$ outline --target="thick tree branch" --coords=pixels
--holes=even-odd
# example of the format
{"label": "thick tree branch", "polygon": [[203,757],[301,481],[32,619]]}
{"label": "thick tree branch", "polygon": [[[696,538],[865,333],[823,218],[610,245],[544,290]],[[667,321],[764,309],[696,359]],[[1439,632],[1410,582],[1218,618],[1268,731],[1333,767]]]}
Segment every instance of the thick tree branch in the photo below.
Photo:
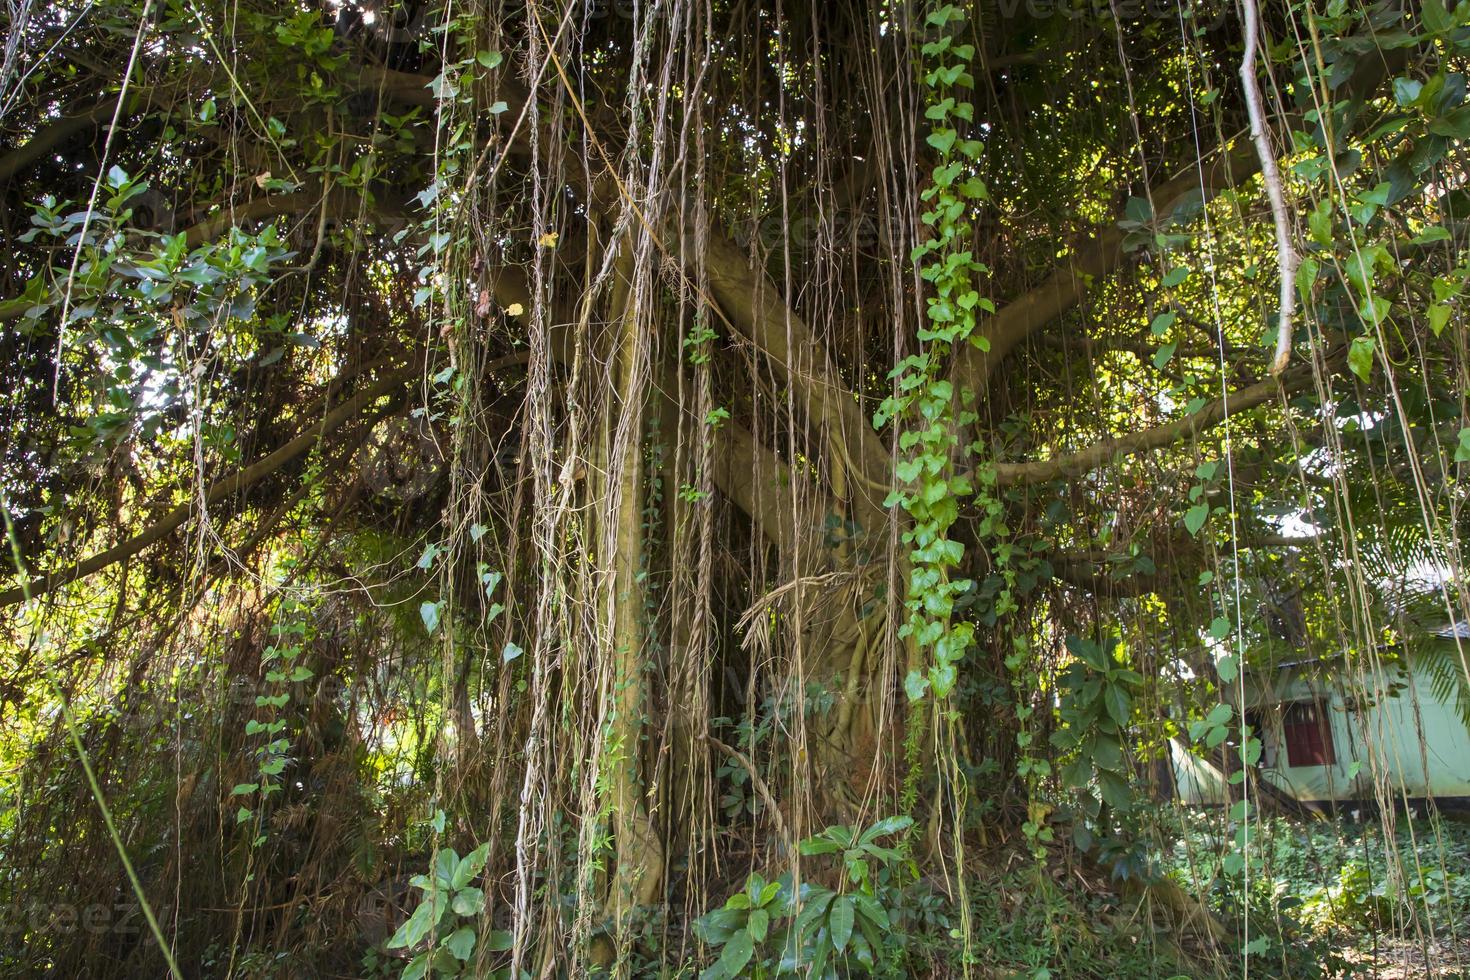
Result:
{"label": "thick tree branch", "polygon": [[[967,344],[957,355],[953,376],[958,387],[982,392],[996,366],[1033,332],[1047,325],[1080,303],[1096,280],[1113,272],[1123,263],[1125,232],[1115,226],[1099,230],[1094,240],[1081,247],[1041,285],[1004,305],[996,314],[982,325],[990,349],[983,351]],[[1191,171],[1149,191],[1161,218],[1167,217],[1203,190],[1208,195],[1248,178],[1260,168],[1252,146],[1246,144],[1216,158],[1199,171]]]}
{"label": "thick tree branch", "polygon": [[[418,373],[417,369],[401,369],[381,378],[326,414],[321,421],[260,460],[214,483],[204,493],[205,506],[212,505],[246,489],[308,452],[325,436],[358,417],[380,398],[401,387]],[[67,568],[34,578],[29,584],[30,597],[35,597],[97,572],[138,553],[171,534],[186,523],[196,512],[196,498],[180,505],[145,530],[123,542]],[[26,598],[26,588],[18,586],[0,593],[0,609],[20,602]]]}
{"label": "thick tree branch", "polygon": [[[1115,226],[1100,230],[1095,239],[1065,260],[1065,264],[1038,287],[1006,304],[982,328],[990,347],[985,352],[969,345],[958,353],[953,377],[957,388],[982,392],[997,365],[1031,334],[1080,303],[1095,279],[1111,274],[1122,264],[1124,232]],[[1203,193],[1206,199],[1226,188],[1241,184],[1261,171],[1261,159],[1248,139],[1195,168],[1150,190],[1149,195],[1161,219],[1171,214],[1189,197]],[[1339,99],[1361,99],[1372,93],[1381,82],[1410,58],[1407,49],[1397,49],[1362,58],[1350,79],[1336,92]]]}
{"label": "thick tree branch", "polygon": [[[37,163],[71,137],[102,125],[111,119],[118,106],[118,96],[114,95],[104,99],[74,114],[62,116],[40,130],[28,141],[0,158],[0,185]],[[149,92],[135,90],[127,95],[127,104],[123,107],[122,116],[127,117],[150,103]]]}
{"label": "thick tree branch", "polygon": [[1308,369],[1299,369],[1245,388],[1208,403],[1198,411],[1171,422],[1124,436],[1105,439],[1081,451],[1048,459],[1022,463],[996,463],[997,482],[1003,486],[1032,484],[1077,476],[1104,465],[1116,458],[1162,448],[1220,423],[1230,414],[1237,414],[1265,403],[1281,393],[1289,393],[1300,389],[1310,382],[1313,373]]}
{"label": "thick tree branch", "polygon": [[863,524],[877,523],[884,512],[868,487],[887,484],[891,470],[891,456],[877,436],[856,397],[844,386],[824,341],[784,301],[776,284],[730,241],[712,233],[704,249],[711,293],[731,322],[769,358],[771,364],[798,391],[798,402],[809,418],[823,427],[832,450],[837,454],[836,465],[853,469],[864,479],[851,481],[852,496],[863,504]]}

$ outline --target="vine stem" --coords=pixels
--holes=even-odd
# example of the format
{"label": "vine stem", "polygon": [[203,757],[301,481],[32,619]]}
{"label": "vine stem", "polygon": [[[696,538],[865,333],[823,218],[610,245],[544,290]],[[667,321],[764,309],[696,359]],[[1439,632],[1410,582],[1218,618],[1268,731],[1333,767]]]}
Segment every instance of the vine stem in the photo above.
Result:
{"label": "vine stem", "polygon": [[1260,161],[1262,177],[1273,216],[1280,278],[1279,313],[1276,347],[1270,370],[1272,375],[1280,375],[1289,360],[1292,343],[1292,322],[1296,297],[1295,276],[1299,260],[1291,241],[1291,226],[1285,202],[1282,179],[1270,143],[1255,66],[1256,51],[1259,43],[1259,13],[1256,0],[1242,0],[1244,23],[1244,49],[1240,71],[1250,123],[1250,132]]}

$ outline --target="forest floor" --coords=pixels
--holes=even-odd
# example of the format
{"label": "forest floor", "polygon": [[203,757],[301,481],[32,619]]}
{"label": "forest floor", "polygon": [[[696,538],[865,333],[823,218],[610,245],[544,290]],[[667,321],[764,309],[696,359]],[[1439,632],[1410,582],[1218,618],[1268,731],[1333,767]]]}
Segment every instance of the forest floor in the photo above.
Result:
{"label": "forest floor", "polygon": [[[1470,822],[1462,816],[1420,817],[1388,821],[1375,817],[1359,820],[1339,818],[1310,822],[1276,819],[1252,823],[1253,879],[1249,886],[1252,931],[1314,957],[1327,975],[1391,979],[1417,977],[1470,977]],[[1166,861],[1170,873],[1187,890],[1205,897],[1225,921],[1240,920],[1241,886],[1219,873],[1223,841],[1232,840],[1237,829],[1221,811],[1189,811],[1178,814],[1183,831]]]}

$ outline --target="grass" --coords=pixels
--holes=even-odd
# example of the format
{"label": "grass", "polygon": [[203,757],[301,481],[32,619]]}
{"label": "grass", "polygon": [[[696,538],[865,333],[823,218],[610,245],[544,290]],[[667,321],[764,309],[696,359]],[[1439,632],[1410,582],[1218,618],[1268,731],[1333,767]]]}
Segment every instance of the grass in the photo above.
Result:
{"label": "grass", "polygon": [[1470,964],[1470,824],[1460,818],[1337,819],[1306,823],[1277,818],[1252,822],[1249,877],[1224,875],[1221,862],[1238,829],[1221,811],[1182,810],[1169,815],[1177,824],[1177,837],[1161,858],[1164,871],[1191,893],[1205,897],[1213,910],[1242,937],[1251,936],[1251,951],[1263,961],[1279,964],[1281,976],[1465,976]]}

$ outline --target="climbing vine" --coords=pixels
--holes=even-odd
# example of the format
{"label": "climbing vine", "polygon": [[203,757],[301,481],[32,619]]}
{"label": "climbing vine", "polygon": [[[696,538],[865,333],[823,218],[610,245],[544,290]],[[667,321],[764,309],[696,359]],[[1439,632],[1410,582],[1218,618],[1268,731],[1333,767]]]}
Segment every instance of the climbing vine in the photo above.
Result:
{"label": "climbing vine", "polygon": [[940,157],[921,196],[927,208],[921,216],[929,237],[914,248],[911,257],[931,289],[926,301],[926,323],[918,332],[921,350],[903,359],[891,374],[895,392],[884,401],[874,421],[879,428],[892,419],[902,419],[896,475],[904,487],[893,491],[884,503],[901,506],[912,520],[902,539],[909,548],[908,620],[899,631],[930,656],[925,670],[910,670],[904,685],[910,700],[919,701],[930,691],[941,701],[954,691],[959,664],[974,640],[973,624],[951,622],[956,599],[972,587],[971,580],[954,575],[964,556],[964,545],[948,534],[959,515],[960,501],[974,491],[959,464],[966,456],[960,432],[976,421],[973,392],[958,391],[947,377],[953,349],[970,342],[985,350],[988,342],[975,332],[979,313],[995,310],[978,288],[986,267],[975,259],[971,246],[974,207],[987,198],[986,186],[975,171],[984,146],[979,141],[961,136],[960,127],[974,124],[974,106],[961,94],[975,85],[968,66],[975,53],[973,45],[955,43],[965,13],[948,3],[929,12],[924,23],[939,35],[923,43],[920,56],[928,104],[924,114],[933,124],[925,141]]}

